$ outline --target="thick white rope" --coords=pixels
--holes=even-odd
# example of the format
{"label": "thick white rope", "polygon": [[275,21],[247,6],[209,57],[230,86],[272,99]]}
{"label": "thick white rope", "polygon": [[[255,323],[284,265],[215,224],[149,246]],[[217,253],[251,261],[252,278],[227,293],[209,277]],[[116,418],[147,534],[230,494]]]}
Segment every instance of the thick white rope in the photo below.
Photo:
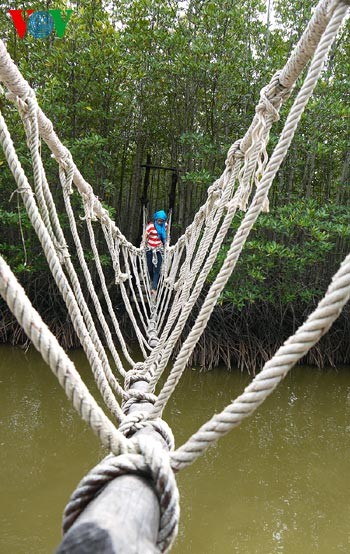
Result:
{"label": "thick white rope", "polygon": [[105,222],[101,222],[102,227],[108,249],[111,254],[114,265],[116,264],[118,268],[116,276],[127,313],[133,325],[136,335],[143,357],[146,358],[148,353],[146,351],[149,347],[147,340],[142,333],[137,323],[124,283],[124,275],[129,281],[132,276],[120,272],[119,259],[119,253],[120,245],[117,240],[114,239],[111,226],[109,220]]}
{"label": "thick white rope", "polygon": [[[94,287],[89,269],[86,262],[83,247],[81,243],[72,206],[70,200],[70,195],[72,191],[71,185],[73,176],[73,168],[68,169],[67,172],[60,166],[60,178],[66,210],[71,231],[78,257],[88,289],[90,295],[94,305],[96,313],[107,341],[107,344],[120,374],[125,377],[125,371],[113,341],[111,333],[103,313],[102,308]],[[113,390],[125,398],[126,394],[125,392],[114,376],[108,363],[104,365],[106,376]]]}
{"label": "thick white rope", "polygon": [[0,293],[6,302],[25,332],[51,369],[81,418],[87,423],[98,437],[102,445],[107,448],[116,455],[129,451],[125,437],[118,431],[93,398],[81,378],[73,363],[60,346],[57,340],[47,327],[31,304],[23,289],[2,257],[0,255]]}
{"label": "thick white rope", "polygon": [[[147,324],[144,317],[144,314],[141,309],[142,307],[143,297],[142,293],[141,288],[137,288],[137,280],[133,265],[130,257],[129,261],[129,253],[126,248],[122,247],[122,252],[125,270],[130,276],[128,283],[132,298],[142,326],[147,336]],[[137,297],[134,286],[134,282],[135,280],[137,290],[140,295],[140,301]]]}
{"label": "thick white rope", "polygon": [[169,311],[169,307],[173,297],[174,291],[174,285],[178,271],[180,262],[181,262],[184,248],[183,244],[179,249],[176,254],[168,249],[167,255],[168,265],[167,272],[164,278],[164,291],[162,301],[160,308],[160,312],[158,322],[158,328],[163,335],[162,329],[164,328],[164,321]]}
{"label": "thick white rope", "polygon": [[[214,263],[218,252],[229,228],[238,206],[245,211],[253,182],[257,183],[257,175],[260,176],[267,161],[266,146],[272,124],[279,118],[278,111],[290,91],[280,87],[277,75],[272,78],[270,84],[261,91],[260,102],[256,108],[257,118],[257,123],[252,135],[252,143],[246,153],[245,163],[241,171],[239,171],[242,154],[240,148],[240,140],[231,147],[228,158],[230,162],[221,178],[222,187],[221,200],[212,201],[206,222],[206,227],[191,266],[183,263],[179,280],[181,284],[181,295],[176,295],[171,310],[168,315],[167,324],[163,331],[158,351],[166,345],[156,373],[153,377],[152,385],[154,386],[168,362],[173,348],[180,336],[189,315],[204,285],[206,278]],[[237,175],[240,175],[239,181],[240,183],[235,195],[235,199],[230,206],[234,209],[227,211],[231,218],[226,217],[219,233],[220,239],[212,242],[224,209],[228,207],[231,196],[234,190]],[[212,246],[202,271],[201,266],[211,243]],[[175,320],[177,320],[176,327],[169,338],[168,334]],[[195,290],[189,299],[191,287],[197,278]],[[192,259],[195,245],[189,247],[190,255],[188,259]],[[262,209],[266,208],[267,200],[265,200]],[[271,101],[266,97],[269,90]],[[197,243],[198,236],[194,236]],[[177,318],[181,310],[181,317]],[[217,192],[213,189],[213,195]]]}
{"label": "thick white rope", "polygon": [[227,256],[219,273],[211,287],[201,309],[194,326],[183,345],[172,370],[163,388],[153,409],[152,416],[160,417],[168,400],[173,392],[200,337],[210,317],[218,298],[231,274],[251,229],[263,207],[273,180],[287,152],[302,114],[318,80],[330,47],[342,22],[348,7],[341,3],[335,9],[331,20],[319,44],[302,88],[298,94],[289,114],[277,145],[272,155],[251,206],[241,224],[228,252]]}
{"label": "thick white rope", "polygon": [[[170,358],[173,349],[180,336],[185,324],[204,285],[207,276],[214,263],[223,241],[230,227],[233,218],[237,210],[239,191],[236,191],[234,198],[229,201],[233,185],[241,168],[239,156],[233,169],[227,173],[228,179],[228,185],[224,188],[214,220],[212,228],[215,232],[225,208],[227,213],[217,234],[207,257],[204,265],[197,277],[197,280],[189,298],[186,295],[184,303],[180,300],[177,306],[178,310],[175,315],[171,312],[162,336],[162,340],[162,344],[151,354],[152,362],[158,355],[157,370],[152,372],[152,378],[150,388],[152,390],[158,381]],[[206,251],[212,237],[212,232],[209,232],[208,241],[203,243],[203,250]],[[177,323],[168,337],[169,329],[175,319]],[[191,286],[194,279],[190,280]],[[199,270],[199,265],[195,270]],[[165,335],[166,341],[163,338]]]}
{"label": "thick white rope", "polygon": [[[239,171],[241,154],[238,150],[238,140],[236,153],[239,154],[233,166],[225,171],[223,178],[223,185],[221,197],[212,205],[210,212],[211,217],[206,219],[206,226],[190,270],[184,275],[183,280],[173,303],[167,322],[162,334],[162,347],[166,342],[166,350],[163,350],[162,357],[162,362],[158,369],[157,378],[155,375],[153,383],[155,384],[155,379],[159,379],[161,372],[165,367],[171,354],[171,350],[174,346],[179,338],[189,315],[205,283],[206,278],[214,263],[218,252],[236,212],[236,209],[230,211],[231,218],[226,217],[222,223],[214,243],[213,239],[218,227],[224,211],[231,205],[230,200]],[[176,326],[169,337],[169,331],[176,320]],[[190,296],[191,288],[196,280],[195,288]],[[202,266],[204,259],[206,260],[203,268]]]}
{"label": "thick white rope", "polygon": [[[227,233],[237,209],[237,203],[234,198],[230,203],[221,227],[215,239],[208,257],[203,268],[198,277],[193,290],[189,297],[177,314],[176,323],[174,328],[167,338],[166,342],[163,346],[150,355],[153,359],[156,355],[159,355],[157,369],[153,374],[149,390],[153,390],[156,384],[160,378],[169,360],[176,342],[180,337],[182,331],[204,284],[206,278],[216,258],[218,252]],[[165,326],[164,335],[168,332],[171,320]],[[236,168],[238,172],[239,167]]]}
{"label": "thick white rope", "polygon": [[[47,182],[44,168],[41,160],[37,116],[38,106],[35,98],[30,97],[26,102],[21,104],[21,114],[24,122],[34,170],[35,191],[41,213],[44,215],[44,222],[54,243],[57,244],[58,255],[64,253],[63,259],[74,290],[75,295],[87,325],[90,337],[99,355],[107,379],[113,390],[123,397],[127,397],[123,389],[116,380],[111,370],[109,362],[95,328],[93,320],[82,293],[79,281],[74,268],[71,263],[63,231],[58,216],[51,192]],[[73,174],[72,166],[70,172],[70,183],[65,182],[64,170],[60,167],[60,178],[63,189],[66,209],[78,255],[87,283],[89,291],[100,319],[103,318],[102,310],[98,311],[98,301],[84,257],[83,251],[77,231],[74,216],[69,201],[67,188],[71,189],[71,182]],[[109,346],[113,354],[113,344],[110,339]],[[69,160],[65,160],[68,168],[69,168]],[[104,326],[104,330],[108,339],[107,330]],[[114,348],[114,353],[119,357]]]}
{"label": "thick white rope", "polygon": [[[35,101],[34,97],[28,97],[26,102],[22,102],[18,107],[19,111],[24,127],[27,139],[27,143],[30,153],[32,161],[35,190],[38,208],[44,223],[58,252],[68,249],[64,240],[60,242],[57,234],[53,229],[53,219],[49,213],[49,208],[46,201],[44,190],[43,180],[45,179],[44,172],[39,153],[40,148],[39,133]],[[66,250],[65,255],[68,255]]]}
{"label": "thick white rope", "polygon": [[[313,15],[307,27],[280,74],[278,79],[280,91],[286,89],[291,90],[297,79],[314,53],[318,43],[330,19],[337,2],[333,0],[321,0],[317,6]],[[259,120],[258,114],[257,114],[242,140],[240,147],[242,154],[245,154],[250,147],[252,140],[252,135]],[[178,239],[178,243],[171,248],[177,248],[178,244],[184,240],[185,235],[189,234],[197,224],[196,216],[193,221],[187,228],[184,234]],[[206,212],[210,200],[208,198],[205,204],[202,206],[197,214],[202,210]],[[268,89],[265,94],[270,102],[275,93],[274,89],[271,95]],[[230,162],[230,157],[229,155],[226,163],[229,168]]]}
{"label": "thick white rope", "polygon": [[[207,321],[218,296],[218,291],[222,285],[224,276],[226,278],[225,271],[229,269],[229,265],[232,264],[231,270],[229,271],[230,274],[236,262],[237,258],[243,246],[246,236],[245,234],[248,228],[248,233],[257,216],[259,211],[264,208],[264,203],[266,203],[268,190],[271,185],[272,180],[290,143],[291,137],[287,131],[292,131],[293,135],[295,128],[293,129],[294,122],[293,122],[292,111],[284,129],[284,136],[282,132],[280,144],[280,152],[278,152],[278,146],[274,154],[276,159],[271,158],[265,173],[259,185],[259,188],[255,196],[253,203],[239,230],[237,237],[232,243],[228,258],[232,258],[225,262],[216,282],[216,280],[211,289],[212,298],[207,298],[195,326],[184,346],[183,350],[180,353],[173,369],[181,358],[184,360],[188,353],[188,348],[192,348],[192,352],[196,342],[198,341],[197,333],[202,326],[201,333],[205,327],[204,320]],[[254,132],[252,131],[252,144],[246,146],[249,154],[245,171],[242,173],[242,182],[249,183],[252,181],[247,176],[252,173],[252,168],[257,165],[258,174],[264,164],[264,160],[261,162],[259,156],[256,156],[257,150],[254,148],[254,136],[259,136],[260,130],[264,133],[266,128],[259,129],[262,120],[259,120],[254,127]],[[328,6],[336,6],[332,20],[317,50],[315,58],[316,62],[318,61],[318,54],[322,49],[321,45],[325,48],[326,40],[329,34],[329,29],[333,28],[336,21],[338,21],[340,10],[343,10],[341,18],[345,15],[346,6],[343,5],[330,4],[330,2],[321,2],[323,13],[321,19],[326,20],[332,10]],[[194,260],[194,244],[193,238],[197,234],[194,225],[186,230],[184,241],[188,243],[188,259]],[[302,112],[303,106],[300,112],[300,106],[304,100],[303,94],[309,93],[306,85],[307,81],[296,99],[294,118],[299,119]],[[132,248],[136,256],[140,252],[129,244],[112,225],[112,233],[122,247]],[[160,409],[160,413],[166,402],[165,398],[166,395],[164,391],[168,386],[168,382],[162,392],[155,408],[153,415],[154,417]],[[307,79],[309,78],[310,95],[314,85],[312,80],[312,72],[314,75],[321,70],[314,61]],[[289,75],[294,75],[293,79],[295,80],[299,70],[296,63],[294,67],[291,63]],[[36,180],[40,180],[41,177],[36,172],[36,166],[33,167],[36,176]],[[197,222],[202,217],[202,212],[197,213]],[[61,157],[60,161],[64,165],[65,162],[64,156]],[[178,241],[181,248],[183,246],[183,241]],[[309,53],[304,55],[305,60],[309,57]],[[123,283],[121,283],[122,294],[124,289]],[[174,371],[170,377],[173,377],[177,373]],[[314,34],[310,32],[309,38]],[[288,122],[290,123],[290,129],[288,129]],[[285,71],[284,76],[289,73]],[[165,394],[162,400],[161,395]],[[207,214],[209,218],[212,214]],[[44,204],[44,213],[46,208]],[[289,80],[285,79],[285,83]],[[255,182],[258,179],[255,177]],[[320,33],[319,29],[316,31]],[[313,37],[314,43],[316,42]],[[299,100],[299,106],[297,105]],[[92,204],[95,202],[92,200]],[[213,301],[216,295],[215,301]],[[184,365],[186,365],[186,359]],[[24,184],[23,187],[26,188]]]}
{"label": "thick white rope", "polygon": [[150,480],[158,497],[160,508],[160,521],[157,545],[159,552],[169,552],[177,534],[180,511],[179,502],[179,495],[175,477],[170,465],[169,453],[154,441],[150,441],[144,437],[139,437],[134,443],[138,453],[127,454],[116,457],[108,456],[88,473],[78,485],[65,509],[63,520],[63,532],[66,533],[86,506],[97,496],[103,487],[115,478],[121,475],[138,475]]}
{"label": "thick white rope", "polygon": [[[196,276],[195,261],[193,258],[195,253],[195,249],[198,242],[198,238],[204,223],[206,223],[205,229],[202,235],[196,254],[196,260],[198,257],[198,251],[203,258],[206,252],[205,248],[210,242],[209,236],[213,236],[216,230],[211,224],[213,220],[205,222],[203,211],[198,219],[198,224],[196,233],[192,232],[184,236],[185,240],[181,244],[177,250],[172,250],[170,254],[172,259],[172,270],[167,278],[170,286],[175,289],[175,294],[170,311],[167,315],[166,324],[162,332],[161,343],[163,344],[167,341],[170,330],[177,318],[180,311],[187,302],[189,288]],[[165,313],[159,323],[161,326]],[[159,345],[158,350],[162,347]],[[180,261],[182,262],[180,267]]]}
{"label": "thick white rope", "polygon": [[[108,290],[96,243],[95,236],[92,225],[92,220],[94,216],[91,213],[87,199],[84,203],[85,219],[88,231],[91,246],[102,290],[113,326],[119,341],[123,354],[127,361],[132,367],[136,364],[130,355],[114,311],[111,299]],[[84,201],[84,194],[83,196],[82,195]]]}
{"label": "thick white rope", "polygon": [[172,467],[177,470],[182,469],[195,461],[208,447],[233,428],[237,426],[257,409],[272,392],[289,371],[319,340],[328,330],[339,315],[343,307],[350,300],[350,253],[346,258],[333,278],[324,298],[320,302],[315,310],[297,331],[294,336],[290,337],[276,353],[272,359],[266,363],[263,369],[247,387],[243,393],[220,413],[215,415],[206,423],[182,446],[172,453]]}
{"label": "thick white rope", "polygon": [[[27,100],[29,116],[24,119],[26,125],[31,120],[31,126],[25,125],[32,158],[34,170],[35,191],[41,208],[41,212],[47,215],[55,232],[53,239],[65,250],[66,254],[63,260],[73,288],[74,294],[80,308],[88,329],[88,333],[101,361],[102,367],[106,377],[112,389],[122,397],[128,397],[112,373],[108,359],[100,339],[97,333],[93,319],[82,292],[79,280],[70,259],[63,231],[58,216],[52,194],[47,182],[45,172],[40,155],[37,116],[38,106],[34,97]],[[89,292],[94,302],[100,321],[103,317],[102,310],[98,311],[99,303],[84,256],[76,226],[74,215],[69,200],[68,189],[70,189],[73,175],[73,165],[68,158],[66,164],[70,176],[67,183],[63,168],[59,167],[64,199],[72,234],[76,247],[78,256],[87,284]],[[67,305],[70,316],[75,316]],[[113,344],[110,337],[109,345],[113,350]],[[114,348],[115,355],[119,357]],[[122,364],[119,359],[119,367]]]}
{"label": "thick white rope", "polygon": [[[142,319],[144,327],[146,322],[149,318],[149,312],[146,306],[145,299],[144,291],[141,283],[140,274],[142,276],[142,261],[141,259],[142,255],[136,257],[133,253],[128,251],[129,263],[132,269],[132,275],[135,280],[137,292],[139,296],[139,300],[137,301],[141,304],[142,312]],[[140,265],[140,269],[137,268],[137,263],[139,259]]]}
{"label": "thick white rope", "polygon": [[75,297],[71,289],[67,279],[62,269],[60,261],[48,232],[42,220],[34,199],[33,192],[24,173],[18,158],[5,122],[0,112],[0,141],[7,161],[11,171],[15,179],[23,200],[27,213],[39,239],[48,262],[51,272],[60,291],[71,314],[73,326],[79,338],[90,363],[98,387],[106,404],[118,421],[123,421],[124,415],[119,405],[116,400],[104,373],[99,357],[92,343]]}
{"label": "thick white rope", "polygon": [[87,475],[83,479],[72,496],[65,510],[63,527],[65,533],[81,512],[106,484],[119,475],[132,474],[143,476],[152,480],[159,500],[160,510],[160,523],[157,544],[160,552],[168,552],[177,534],[180,510],[179,505],[179,495],[174,474],[170,465],[169,453],[158,444],[142,437],[137,440],[127,438],[115,428],[91,395],[73,364],[33,307],[21,286],[2,257],[0,255],[0,293],[24,330],[51,369],[81,418],[89,425],[104,447],[113,453]]}

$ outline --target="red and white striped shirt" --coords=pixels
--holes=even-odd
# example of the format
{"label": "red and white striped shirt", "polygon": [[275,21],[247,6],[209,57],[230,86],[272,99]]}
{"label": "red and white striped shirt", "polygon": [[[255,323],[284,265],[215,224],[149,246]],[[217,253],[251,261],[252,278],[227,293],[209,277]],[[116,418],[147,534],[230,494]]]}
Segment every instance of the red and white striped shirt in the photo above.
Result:
{"label": "red and white striped shirt", "polygon": [[[158,235],[157,231],[153,223],[152,222],[147,225],[146,230],[146,244],[148,248],[156,248],[162,245],[163,244],[161,240]],[[167,223],[165,223],[165,227],[167,230]]]}

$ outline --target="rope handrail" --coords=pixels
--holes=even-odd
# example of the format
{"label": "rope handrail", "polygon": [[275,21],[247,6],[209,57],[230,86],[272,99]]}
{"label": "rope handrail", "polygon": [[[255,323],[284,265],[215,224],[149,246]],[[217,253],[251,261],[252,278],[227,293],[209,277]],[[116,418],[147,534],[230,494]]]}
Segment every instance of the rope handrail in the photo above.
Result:
{"label": "rope handrail", "polygon": [[61,347],[56,339],[33,307],[24,290],[17,280],[4,259],[0,255],[0,293],[34,345],[55,375],[75,409],[81,417],[91,428],[98,437],[102,445],[106,447],[116,455],[128,452],[127,441],[124,436],[120,433],[98,405],[81,378],[73,363]]}
{"label": "rope handrail", "polygon": [[[286,91],[291,90],[295,82],[313,53],[320,38],[330,18],[336,2],[332,0],[321,0],[304,33],[278,77],[273,79],[267,90],[267,97],[271,101],[276,92],[282,89]],[[28,82],[24,79],[8,53],[4,42],[0,39],[0,79],[10,91],[13,99],[17,97],[24,100],[29,97],[33,97],[34,93]],[[38,112],[38,122],[40,134],[53,154],[58,163],[65,167],[66,160],[70,158],[70,154],[67,148],[62,144],[54,130],[52,123],[39,107]],[[101,220],[109,217],[99,200],[93,193],[92,187],[84,178],[73,161],[73,181],[80,193],[90,197],[94,213]],[[240,143],[240,151],[237,155],[245,154],[251,144],[253,132],[259,120],[255,117],[247,132]],[[113,233],[134,252],[140,250],[129,242],[111,219]],[[227,158],[227,165],[229,165],[232,154],[232,145]],[[194,221],[186,230],[185,234],[190,232],[195,225]],[[205,205],[209,202],[209,195]],[[180,242],[184,239],[180,237]]]}
{"label": "rope handrail", "polygon": [[342,263],[338,271],[334,276],[325,296],[319,303],[315,311],[310,315],[305,323],[284,344],[264,366],[262,370],[246,388],[244,392],[220,413],[215,415],[206,423],[183,445],[171,454],[173,468],[178,471],[194,462],[207,448],[253,413],[273,391],[290,370],[319,340],[328,330],[340,314],[342,309],[350,298],[350,253]]}
{"label": "rope handrail", "polygon": [[[38,124],[40,135],[48,146],[57,162],[65,168],[68,159],[73,168],[73,181],[80,193],[83,194],[90,199],[93,211],[95,216],[102,220],[106,218],[110,219],[114,235],[118,237],[132,250],[139,251],[133,244],[129,242],[112,220],[98,199],[93,193],[92,187],[84,178],[71,158],[70,152],[62,143],[55,132],[52,123],[38,105]],[[28,98],[35,99],[35,93],[28,83],[23,77],[8,53],[4,42],[0,39],[0,79],[8,89],[10,93],[9,97],[14,101],[24,101]]]}
{"label": "rope handrail", "polygon": [[[240,396],[206,423],[174,452],[172,437],[161,418],[164,409],[185,369],[191,355],[235,266],[249,234],[260,213],[268,208],[268,194],[275,176],[285,157],[303,112],[319,78],[329,51],[347,11],[349,0],[321,0],[305,31],[282,71],[274,75],[269,85],[262,89],[253,121],[243,139],[235,142],[229,150],[224,172],[208,190],[207,200],[175,245],[165,245],[161,279],[156,297],[151,296],[144,246],[137,248],[126,240],[77,169],[70,153],[59,140],[51,123],[39,107],[33,91],[21,75],[0,40],[0,78],[9,89],[8,97],[15,102],[23,120],[32,163],[35,189],[31,187],[21,166],[4,119],[0,112],[0,142],[33,227],[38,235],[52,274],[65,302],[75,330],[84,349],[102,397],[113,416],[113,422],[107,417],[87,390],[72,364],[31,304],[4,260],[0,256],[0,293],[31,340],[50,366],[78,413],[116,458],[109,457],[80,484],[67,509],[65,527],[69,526],[82,509],[113,476],[129,471],[152,477],[163,508],[157,546],[167,552],[176,533],[178,517],[178,500],[173,474],[194,462],[208,447],[250,415],[268,396],[296,362],[301,359],[331,326],[350,297],[350,253],[345,259],[320,303],[304,324],[284,344]],[[63,197],[69,224],[86,287],[104,336],[101,340],[68,249],[41,158],[40,137],[44,139],[58,163]],[[119,288],[126,312],[134,329],[144,361],[136,364],[127,347],[108,290],[92,225],[94,219],[100,224],[102,239],[110,254],[116,284]],[[204,300],[194,324],[182,345],[167,379],[157,395],[154,391],[186,324],[238,209],[246,212],[229,248],[225,259]],[[80,239],[70,196],[73,181],[79,191],[85,222],[108,315],[106,316],[93,282]],[[287,117],[278,142],[269,160],[266,151],[272,125],[279,117],[280,108],[311,57],[309,69]],[[132,434],[148,429],[161,434],[171,451],[160,452],[153,442],[149,445]],[[124,382],[123,387],[112,372],[103,342],[107,343],[118,371]],[[114,343],[113,331],[120,342],[125,359],[133,367],[129,371],[125,369]]]}
{"label": "rope handrail", "polygon": [[316,51],[315,56],[303,85],[291,109],[277,145],[270,159],[253,200],[232,242],[222,266],[205,299],[195,323],[188,336],[184,342],[168,378],[158,396],[152,415],[156,418],[160,416],[167,402],[174,390],[186,366],[187,362],[205,327],[213,310],[218,298],[234,268],[248,236],[263,207],[274,178],[288,150],[302,114],[318,80],[327,54],[347,10],[346,6],[340,3],[337,7]]}

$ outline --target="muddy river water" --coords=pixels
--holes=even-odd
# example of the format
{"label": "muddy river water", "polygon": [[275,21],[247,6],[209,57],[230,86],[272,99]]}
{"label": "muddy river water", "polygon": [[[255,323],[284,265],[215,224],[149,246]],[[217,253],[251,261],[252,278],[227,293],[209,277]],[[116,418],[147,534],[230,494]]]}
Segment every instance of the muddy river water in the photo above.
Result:
{"label": "muddy river water", "polygon": [[[205,456],[177,476],[181,499],[180,532],[172,552],[176,554],[277,554],[350,553],[350,368],[331,369],[322,371],[307,366],[294,369],[272,395],[252,417],[210,449]],[[71,493],[82,476],[105,455],[96,438],[71,407],[57,381],[39,355],[33,350],[24,353],[20,348],[0,346],[0,554],[37,554],[52,553],[59,542],[62,511]],[[194,369],[187,370],[164,415],[173,430],[178,447],[215,412],[219,411],[240,393],[252,378],[248,375],[219,368],[207,373]],[[75,351],[69,354],[86,382],[93,387],[93,382],[82,351]]]}

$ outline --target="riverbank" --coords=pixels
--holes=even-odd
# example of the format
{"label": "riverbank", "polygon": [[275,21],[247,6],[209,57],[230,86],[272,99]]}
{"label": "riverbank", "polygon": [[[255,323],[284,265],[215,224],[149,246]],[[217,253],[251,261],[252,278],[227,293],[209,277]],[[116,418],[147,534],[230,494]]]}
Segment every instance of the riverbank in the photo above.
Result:
{"label": "riverbank", "polygon": [[[242,371],[253,373],[259,370],[273,355],[286,339],[294,333],[316,306],[290,305],[277,307],[264,303],[247,305],[241,310],[236,309],[232,304],[226,303],[215,308],[205,331],[199,341],[189,361],[189,365],[195,365],[207,370],[220,366],[230,369],[237,367]],[[320,368],[350,365],[350,307],[346,306],[332,327],[299,363]],[[60,305],[60,309],[47,310],[43,318],[64,349],[69,350],[81,347],[69,317],[66,315],[64,307]],[[3,302],[0,307],[1,318],[0,325],[0,344],[9,344],[26,348],[31,344],[24,332]],[[131,347],[137,342],[127,314],[119,306],[119,320],[123,333]],[[189,319],[182,336],[184,341],[195,320],[195,313]],[[182,341],[180,341],[174,355],[178,352]],[[200,309],[198,303],[196,312]]]}
{"label": "riverbank", "polygon": [[[269,360],[283,343],[301,326],[316,306],[296,306],[292,305],[282,306],[278,309],[274,306],[265,303],[248,305],[242,311],[229,304],[216,307],[205,332],[200,339],[189,363],[208,369],[222,365],[230,369],[237,366],[241,371],[253,373],[262,368],[265,362]],[[350,364],[350,310],[348,305],[342,312],[331,328],[313,348],[300,361],[300,365],[314,366],[320,369]],[[194,322],[194,318],[188,322],[186,333],[192,327]]]}

